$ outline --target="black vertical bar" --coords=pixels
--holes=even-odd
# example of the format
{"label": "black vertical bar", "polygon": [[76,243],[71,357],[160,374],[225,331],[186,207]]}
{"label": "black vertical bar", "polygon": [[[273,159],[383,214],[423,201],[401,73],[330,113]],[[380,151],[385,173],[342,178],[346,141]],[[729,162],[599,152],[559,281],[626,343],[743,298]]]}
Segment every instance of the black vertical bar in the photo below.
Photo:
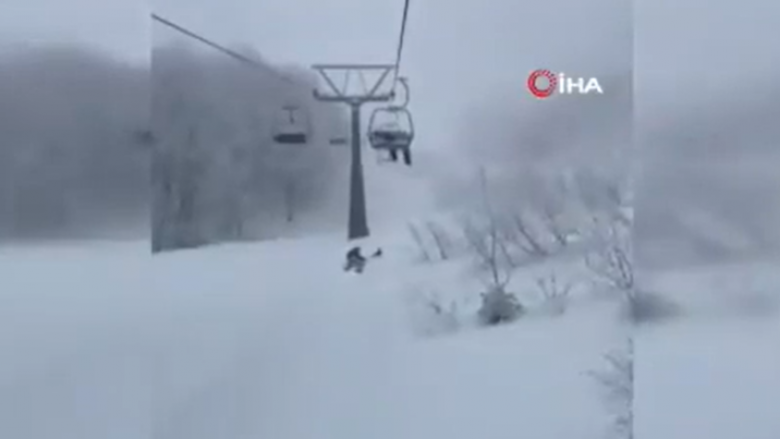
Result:
{"label": "black vertical bar", "polygon": [[348,236],[349,240],[364,238],[369,236],[364,181],[361,152],[361,138],[360,121],[361,102],[351,102],[351,123],[352,127],[351,160],[350,191],[349,207]]}

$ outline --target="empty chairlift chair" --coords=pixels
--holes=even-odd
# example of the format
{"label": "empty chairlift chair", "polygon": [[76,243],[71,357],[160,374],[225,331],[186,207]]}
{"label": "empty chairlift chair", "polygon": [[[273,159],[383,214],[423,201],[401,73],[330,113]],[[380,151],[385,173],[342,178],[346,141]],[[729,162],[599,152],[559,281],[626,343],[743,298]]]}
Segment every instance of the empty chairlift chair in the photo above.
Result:
{"label": "empty chairlift chair", "polygon": [[306,145],[310,140],[310,123],[304,112],[298,106],[287,106],[282,109],[285,117],[279,117],[277,120],[273,130],[273,139],[277,144],[286,145]]}

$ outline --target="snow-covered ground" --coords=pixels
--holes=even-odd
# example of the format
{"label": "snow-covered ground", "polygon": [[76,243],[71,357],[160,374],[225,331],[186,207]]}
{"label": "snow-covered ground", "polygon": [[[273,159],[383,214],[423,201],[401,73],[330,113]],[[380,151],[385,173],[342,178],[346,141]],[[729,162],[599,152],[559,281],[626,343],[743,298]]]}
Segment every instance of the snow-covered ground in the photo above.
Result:
{"label": "snow-covered ground", "polygon": [[[515,324],[482,330],[471,321],[483,287],[465,258],[430,264],[420,263],[405,221],[427,217],[428,195],[420,191],[413,170],[378,166],[366,177],[373,237],[363,244],[367,252],[381,245],[385,252],[361,276],[345,274],[340,268],[347,245],[342,234],[254,243],[224,245],[152,257],[147,243],[78,243],[5,248],[0,254],[0,437],[18,439],[135,439],[147,437],[170,439],[286,439],[357,438],[457,439],[527,437],[535,439],[604,438],[620,408],[607,407],[604,390],[588,372],[608,370],[604,355],[624,348],[627,336],[635,335],[635,425],[637,438],[778,439],[780,420],[772,398],[780,395],[780,321],[771,306],[780,289],[772,264],[639,273],[641,287],[674,297],[686,313],[673,321],[632,330],[619,319],[615,305],[589,295],[589,274],[577,256],[532,265],[515,273],[511,288],[529,308],[528,315]],[[567,313],[556,318],[541,312],[537,280],[550,274],[575,285]],[[434,315],[429,305],[432,300],[443,306],[458,305],[454,314]]]}
{"label": "snow-covered ground", "polygon": [[[17,439],[258,438],[288,439],[343,438],[523,438],[603,438],[611,418],[597,384],[586,372],[605,368],[602,355],[621,346],[628,330],[616,320],[614,308],[598,302],[574,301],[569,312],[558,318],[532,315],[512,325],[491,329],[465,327],[453,334],[423,337],[411,298],[426,289],[467,295],[473,286],[455,265],[424,266],[411,262],[405,234],[379,232],[374,242],[383,244],[386,256],[370,264],[363,276],[345,275],[339,266],[345,243],[337,236],[223,246],[151,258],[147,243],[17,248],[0,251],[0,437]],[[768,300],[755,307],[726,294],[728,289],[743,285],[732,275],[733,284],[704,272],[653,276],[653,289],[681,288],[692,292],[717,285],[726,293],[684,303],[690,315],[663,325],[637,329],[636,340],[635,428],[638,438],[777,439],[780,425],[776,401],[780,391],[780,327],[776,314],[755,312],[767,309]],[[764,266],[762,279],[737,267],[753,290],[778,288]],[[535,276],[520,272],[518,288]]]}
{"label": "snow-covered ground", "polygon": [[54,247],[7,248],[0,250],[0,438],[139,438],[149,436],[149,400],[152,387],[148,373],[150,341],[146,334],[163,331],[149,322],[149,310],[156,306],[153,302],[148,244],[124,244],[66,245]]}
{"label": "snow-covered ground", "polygon": [[3,309],[2,437],[21,438],[138,438],[152,433],[165,438],[192,438],[447,437],[502,436],[512,431],[532,431],[539,437],[566,437],[599,434],[605,419],[592,384],[583,372],[598,365],[601,351],[610,347],[613,326],[592,315],[583,315],[564,324],[530,321],[513,327],[468,333],[460,337],[420,338],[412,330],[404,304],[404,252],[387,245],[386,256],[361,277],[345,276],[338,264],[343,242],[330,238],[233,246],[150,259],[142,246],[102,246],[80,249],[28,249],[2,253]]}
{"label": "snow-covered ground", "polygon": [[664,325],[641,328],[636,335],[636,359],[635,427],[638,437],[685,439],[695,437],[769,439],[780,437],[780,408],[777,403],[780,399],[780,315],[777,311],[780,304],[780,276],[777,271],[779,261],[769,261],[764,263],[736,264],[671,271],[646,273],[642,282],[644,287],[675,299],[683,311],[683,316]]}

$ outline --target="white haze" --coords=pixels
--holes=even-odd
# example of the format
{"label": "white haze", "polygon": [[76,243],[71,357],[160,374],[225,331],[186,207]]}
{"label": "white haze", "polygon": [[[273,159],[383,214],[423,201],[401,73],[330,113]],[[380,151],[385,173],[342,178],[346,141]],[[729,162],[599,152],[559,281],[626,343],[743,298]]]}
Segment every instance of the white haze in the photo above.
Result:
{"label": "white haze", "polygon": [[[252,48],[240,47],[234,49],[263,67],[257,68],[184,39],[167,27],[155,24],[154,37],[165,45],[154,47],[152,61],[152,129],[155,139],[151,161],[154,169],[152,181],[153,205],[152,242],[156,250],[234,240],[267,239],[286,234],[342,227],[344,209],[339,209],[344,194],[347,159],[344,148],[330,146],[330,139],[340,132],[345,120],[338,108],[322,105],[314,101],[311,92],[315,84],[311,74],[298,70],[280,71],[266,62]],[[305,131],[311,136],[307,145],[278,145],[271,138],[279,127]],[[295,106],[292,124],[283,106]]]}
{"label": "white haze", "polygon": [[[457,275],[405,261],[405,225],[418,211],[390,221],[393,233],[381,236],[387,256],[361,278],[344,278],[339,270],[346,210],[347,152],[325,144],[345,126],[340,110],[311,102],[310,62],[392,62],[402,7],[400,0],[158,0],[150,4],[112,0],[2,0],[0,7],[0,208],[2,357],[0,426],[25,439],[56,435],[65,438],[144,437],[159,420],[170,437],[237,437],[246,424],[268,433],[280,425],[299,432],[330,424],[354,432],[352,408],[371,409],[371,388],[409,417],[391,417],[392,425],[428,438],[445,428],[472,438],[484,430],[464,411],[449,425],[433,383],[466,383],[466,388],[451,385],[446,403],[484,409],[492,402],[508,412],[532,404],[535,423],[584,431],[575,421],[563,425],[556,409],[595,425],[597,401],[572,397],[555,370],[585,368],[567,355],[578,354],[596,360],[605,346],[572,340],[611,322],[607,317],[573,321],[559,333],[543,321],[538,334],[522,326],[444,341],[445,356],[431,343],[396,344],[396,299],[415,281],[454,294],[477,292]],[[677,324],[608,328],[609,336],[636,335],[638,429],[653,437],[712,438],[713,424],[724,437],[767,438],[777,429],[771,413],[778,389],[772,334],[778,333],[771,314],[778,288],[771,269],[780,251],[780,63],[780,4],[771,1],[661,0],[652,2],[557,0],[550,2],[412,1],[402,73],[410,78],[413,110],[419,131],[413,168],[367,166],[371,208],[399,209],[430,188],[445,216],[478,200],[473,177],[480,166],[487,168],[502,208],[517,209],[548,194],[550,180],[560,175],[602,196],[607,184],[633,185],[633,246],[638,284],[682,304],[713,303],[712,312],[692,306]],[[602,79],[605,95],[535,101],[524,89],[528,71],[541,67]],[[152,259],[147,243],[20,250],[13,241],[113,238],[151,239],[154,250],[333,231],[333,236],[210,248]],[[272,74],[261,74],[148,20],[149,9],[296,77],[299,85],[287,86]],[[302,151],[275,148],[269,138],[277,110],[294,99],[316,120],[313,147]],[[495,400],[508,375],[538,389],[542,375],[563,406],[546,391],[536,400]],[[753,289],[766,319],[735,315]],[[505,354],[541,375],[516,371],[512,361],[485,361],[487,351]],[[292,222],[286,189],[291,181],[299,183]],[[462,380],[439,371],[468,371],[491,382]],[[401,363],[398,381],[373,379]],[[300,407],[340,415],[305,418]],[[539,348],[539,356],[518,345],[515,334]],[[549,369],[550,346],[561,354]],[[313,398],[308,391],[312,384],[327,398]],[[718,289],[728,289],[729,301],[719,302]],[[420,368],[421,360],[434,360],[437,367]],[[516,423],[508,414],[500,419],[513,429]],[[378,334],[386,343],[376,343],[364,334]],[[366,433],[383,423],[365,422]],[[534,281],[529,270],[519,280]],[[692,265],[714,265],[694,272]],[[425,417],[424,409],[443,417]]]}
{"label": "white haze", "polygon": [[136,134],[148,126],[148,70],[109,59],[81,48],[67,47],[51,47],[14,52],[3,57],[0,68],[0,241],[16,238],[31,239],[52,239],[118,236],[147,237],[149,212],[148,155]]}

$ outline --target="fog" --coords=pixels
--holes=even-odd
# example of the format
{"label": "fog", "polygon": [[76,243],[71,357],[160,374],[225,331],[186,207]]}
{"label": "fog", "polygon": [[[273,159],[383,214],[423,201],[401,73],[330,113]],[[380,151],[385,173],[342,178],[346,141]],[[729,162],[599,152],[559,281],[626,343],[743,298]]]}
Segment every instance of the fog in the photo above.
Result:
{"label": "fog", "polygon": [[148,126],[148,71],[144,68],[123,63],[78,47],[47,47],[6,53],[0,64],[0,193],[0,240],[19,239],[51,239],[117,236],[148,236],[149,197],[148,182],[149,157],[138,134]]}
{"label": "fog", "polygon": [[70,45],[97,51],[114,59],[138,65],[148,64],[150,41],[150,24],[148,19],[149,3],[121,0],[71,0],[64,2],[57,0],[4,0],[0,5],[0,51],[25,49],[55,45]]}
{"label": "fog", "polygon": [[[690,0],[412,1],[400,74],[409,78],[416,131],[413,166],[370,164],[373,152],[364,156],[373,237],[366,247],[381,246],[362,277],[344,278],[340,268],[347,209],[348,149],[330,144],[346,134],[342,108],[312,101],[312,63],[392,63],[403,5],[400,0],[0,0],[0,257],[0,347],[1,427],[32,437],[80,437],[140,437],[153,431],[226,439],[252,430],[313,437],[336,425],[344,432],[373,431],[390,418],[406,432],[429,426],[432,435],[470,431],[438,422],[458,409],[467,427],[476,413],[509,425],[538,393],[536,423],[560,432],[561,412],[598,424],[596,399],[579,399],[598,390],[620,390],[634,424],[634,403],[649,402],[636,430],[665,427],[689,438],[730,423],[747,438],[771,417],[771,399],[777,395],[767,335],[776,328],[748,323],[776,317],[774,259],[780,255],[780,53],[780,3],[768,1]],[[490,302],[495,293],[511,300],[512,315],[525,314],[515,329],[488,331],[459,347],[454,337],[418,344],[405,321],[413,300],[441,326],[471,331],[479,314],[468,311]],[[541,68],[600,81],[604,94],[534,99],[525,88],[528,72]],[[575,337],[608,335],[633,339],[625,362],[608,355],[603,389],[583,387],[606,346]],[[242,54],[252,62],[239,61],[149,20],[150,10]],[[271,136],[289,118],[283,107],[294,106],[295,123],[311,137],[305,147],[279,145]],[[193,251],[171,258],[146,254],[147,240],[153,253],[233,242],[277,239],[281,242]],[[618,309],[650,308],[647,324],[613,326]],[[500,399],[500,373],[527,390],[520,405]],[[410,259],[427,245],[414,237],[415,227],[430,234],[431,264]],[[548,325],[534,302],[560,307],[558,329]],[[489,376],[461,390],[454,373]],[[510,240],[521,257],[505,270],[498,259],[512,259],[503,240]],[[582,401],[582,412],[557,403],[546,389],[558,389],[563,403]],[[131,239],[131,245],[90,246],[85,241]],[[79,241],[64,252],[51,251],[52,241]],[[20,251],[19,242],[44,242],[42,251]],[[324,232],[325,239],[280,240]],[[448,394],[427,391],[446,380]],[[587,220],[593,234],[574,230]],[[459,214],[480,208],[474,221]],[[508,410],[487,414],[491,402]],[[680,268],[690,273],[655,273]],[[367,422],[350,422],[356,412]],[[685,270],[710,263],[716,268]]]}
{"label": "fog", "polygon": [[[629,170],[635,194],[634,248],[637,265],[642,268],[666,268],[778,256],[780,248],[780,176],[776,170],[778,161],[780,100],[774,78],[780,73],[774,43],[780,36],[772,22],[779,12],[776,5],[765,3],[745,8],[734,2],[658,2],[636,4],[632,15],[616,16],[617,6],[609,20],[581,14],[591,20],[581,26],[559,21],[545,35],[545,45],[576,37],[577,42],[597,41],[599,35],[618,35],[630,21],[634,36],[604,45],[573,44],[556,49],[556,63],[524,50],[522,59],[544,60],[539,65],[567,72],[580,72],[601,78],[605,95],[538,102],[518,91],[522,77],[517,74],[517,89],[493,81],[494,90],[471,102],[460,118],[456,138],[446,144],[452,148],[445,172],[438,176],[442,201],[448,206],[463,199],[459,194],[475,181],[463,178],[478,162],[496,171],[507,203],[522,204],[521,199],[543,191],[549,180],[538,175],[595,172],[605,177],[623,179]],[[496,38],[491,53],[502,49],[502,40]],[[630,49],[620,48],[618,42],[632,41]],[[536,22],[522,27],[535,29]]]}
{"label": "fog", "polygon": [[777,171],[780,131],[776,122],[780,113],[780,92],[775,79],[780,71],[775,43],[780,37],[776,19],[780,13],[779,5],[769,2],[752,2],[747,5],[731,1],[706,2],[700,1],[677,2],[663,1],[638,5],[636,17],[637,40],[636,53],[636,145],[640,149],[641,175],[637,188],[635,237],[637,261],[641,267],[670,267],[722,262],[736,262],[780,255],[780,175]]}
{"label": "fog", "polygon": [[[177,40],[170,29],[158,24],[155,28],[155,39],[167,42],[154,49],[152,61],[152,125],[155,141],[152,163],[154,170],[152,188],[154,203],[152,234],[153,250],[160,251],[227,241],[264,239],[343,227],[342,203],[348,157],[345,149],[331,147],[330,139],[342,133],[338,128],[347,124],[343,113],[337,108],[316,103],[311,92],[315,83],[311,73],[299,69],[283,71],[269,65],[255,51],[245,48],[235,49],[261,67],[257,67],[184,40]],[[280,128],[305,133],[309,138],[305,145],[280,145],[272,137]],[[282,109],[292,105],[290,113]]]}
{"label": "fog", "polygon": [[5,0],[0,5],[0,244],[15,240],[132,238],[149,237],[149,156],[140,133],[149,126],[149,47],[147,11],[143,4],[120,1],[75,0],[67,2],[43,0],[27,1]]}
{"label": "fog", "polygon": [[[732,1],[644,2],[559,0],[532,7],[522,3],[412,2],[401,73],[409,77],[418,136],[415,146],[425,178],[438,190],[441,202],[449,207],[479,165],[494,169],[505,192],[534,192],[536,174],[597,168],[620,176],[636,171],[636,259],[646,266],[695,263],[772,255],[779,249],[780,179],[771,164],[777,163],[778,107],[776,48],[778,6],[768,1],[745,6]],[[148,178],[149,140],[135,136],[148,115],[150,47],[176,47],[168,53],[201,73],[185,75],[190,88],[179,93],[209,104],[224,120],[207,119],[208,143],[221,152],[229,145],[260,145],[265,117],[285,99],[269,96],[268,108],[249,104],[268,92],[230,59],[153,27],[145,17],[145,7],[85,0],[65,4],[42,1],[14,4],[2,14],[2,144],[2,237],[95,236],[114,226],[139,233],[149,216],[149,189],[140,183]],[[315,62],[391,62],[403,4],[393,0],[321,2],[269,0],[261,3],[161,0],[153,3],[156,12],[231,47],[243,46],[270,65],[306,67]],[[601,80],[606,94],[578,100],[534,101],[523,87],[529,71],[540,67]],[[326,163],[322,176],[342,175],[337,151],[306,159]],[[263,231],[244,232],[256,236],[279,233],[277,205]],[[90,108],[104,120],[80,113],[57,110],[67,103]],[[329,128],[340,115],[320,107],[316,118]],[[318,206],[313,208],[329,223],[340,215]],[[48,46],[65,41],[72,47],[55,49]],[[207,229],[213,230],[220,221],[210,218]],[[312,80],[304,74],[300,79],[305,89]],[[256,201],[251,211],[271,206]],[[235,138],[222,140],[219,129]],[[172,97],[159,92],[158,101]]]}

